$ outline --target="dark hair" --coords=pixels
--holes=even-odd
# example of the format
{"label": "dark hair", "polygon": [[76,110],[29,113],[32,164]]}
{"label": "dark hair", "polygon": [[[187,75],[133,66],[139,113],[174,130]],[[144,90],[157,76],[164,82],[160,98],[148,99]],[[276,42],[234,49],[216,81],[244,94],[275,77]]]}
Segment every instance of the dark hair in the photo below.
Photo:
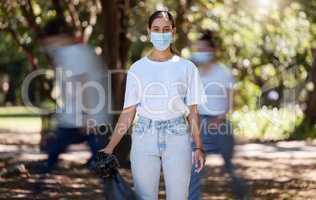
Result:
{"label": "dark hair", "polygon": [[175,26],[175,21],[172,15],[169,11],[165,11],[157,10],[159,11],[155,11],[149,18],[148,23],[148,28],[151,28],[153,21],[158,18],[164,18],[170,21],[173,29]]}
{"label": "dark hair", "polygon": [[64,34],[71,35],[73,34],[70,27],[69,27],[67,23],[64,19],[65,18],[57,17],[56,18],[50,19],[44,26],[40,32],[39,35],[40,38],[43,37],[55,36],[60,34]]}
{"label": "dark hair", "polygon": [[217,48],[219,46],[218,41],[219,43],[219,39],[215,36],[217,35],[212,31],[208,30],[204,30],[206,31],[202,31],[202,35],[200,36],[198,40],[207,42],[209,46],[213,48]]}
{"label": "dark hair", "polygon": [[[172,28],[176,27],[175,26],[175,21],[172,15],[169,11],[165,11],[159,10],[157,11],[156,11],[152,14],[151,15],[149,18],[148,23],[148,28],[150,29],[154,20],[158,18],[164,18],[171,22]],[[172,43],[170,46],[171,53],[172,52],[174,54],[178,54],[178,51]]]}

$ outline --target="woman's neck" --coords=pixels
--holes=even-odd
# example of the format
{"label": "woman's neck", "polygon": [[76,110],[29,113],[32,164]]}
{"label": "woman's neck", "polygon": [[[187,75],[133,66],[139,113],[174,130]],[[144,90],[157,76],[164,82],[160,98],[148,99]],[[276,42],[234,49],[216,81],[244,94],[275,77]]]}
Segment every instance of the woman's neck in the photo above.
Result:
{"label": "woman's neck", "polygon": [[154,49],[150,54],[149,56],[152,60],[159,61],[165,61],[170,59],[173,55],[173,54],[170,49],[171,48],[167,48],[167,49],[163,51],[159,51]]}

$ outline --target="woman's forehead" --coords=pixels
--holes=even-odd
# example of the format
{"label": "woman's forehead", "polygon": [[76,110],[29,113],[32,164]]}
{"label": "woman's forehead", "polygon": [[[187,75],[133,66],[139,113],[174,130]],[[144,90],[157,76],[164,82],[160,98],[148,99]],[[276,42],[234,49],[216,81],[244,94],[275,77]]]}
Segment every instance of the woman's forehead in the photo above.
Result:
{"label": "woman's forehead", "polygon": [[161,27],[166,27],[164,26],[172,27],[172,22],[166,17],[161,17],[157,18],[153,21],[152,26],[152,27],[156,26]]}

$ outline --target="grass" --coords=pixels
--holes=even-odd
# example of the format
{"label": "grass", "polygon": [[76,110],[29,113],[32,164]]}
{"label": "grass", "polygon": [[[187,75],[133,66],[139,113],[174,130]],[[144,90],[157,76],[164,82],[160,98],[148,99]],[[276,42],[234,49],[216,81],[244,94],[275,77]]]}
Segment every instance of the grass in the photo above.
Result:
{"label": "grass", "polygon": [[28,114],[30,115],[35,114],[39,114],[40,112],[40,110],[35,108],[33,108],[22,106],[11,106],[9,107],[0,107],[0,115],[4,115],[8,114],[9,115],[13,114],[22,115]]}
{"label": "grass", "polygon": [[5,118],[0,118],[0,132],[39,132],[41,129],[41,118],[39,117],[3,117]]}
{"label": "grass", "polygon": [[[246,107],[233,113],[231,119],[234,125],[234,132],[237,137],[254,140],[259,140],[264,141],[289,139],[294,130],[301,123],[303,116],[303,112],[296,106],[281,108],[280,109],[263,107],[257,110],[248,110]],[[41,118],[38,116],[39,110],[32,110],[26,107],[0,107],[0,132],[8,131],[27,132],[37,132],[41,130]],[[4,116],[8,114],[8,117]]]}
{"label": "grass", "polygon": [[[41,129],[41,120],[40,116],[36,116],[40,113],[38,109],[31,109],[27,107],[19,106],[15,107],[0,107],[0,132],[39,132]],[[8,117],[5,116],[8,115]]]}

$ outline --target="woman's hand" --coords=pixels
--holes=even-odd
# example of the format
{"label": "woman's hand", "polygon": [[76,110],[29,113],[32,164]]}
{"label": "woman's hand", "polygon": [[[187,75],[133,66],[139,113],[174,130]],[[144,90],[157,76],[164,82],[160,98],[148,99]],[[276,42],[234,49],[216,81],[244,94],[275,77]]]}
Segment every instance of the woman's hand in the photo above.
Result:
{"label": "woman's hand", "polygon": [[111,137],[110,141],[105,148],[100,150],[100,151],[108,154],[112,154],[114,149],[120,141],[131,125],[135,116],[136,110],[136,105],[135,105],[124,109],[123,110],[120,115],[118,121],[116,125],[113,133]]}
{"label": "woman's hand", "polygon": [[103,152],[107,154],[112,154],[113,152],[113,148],[108,145],[103,149],[102,149],[98,151]]}
{"label": "woman's hand", "polygon": [[204,168],[205,164],[205,155],[203,150],[199,148],[198,148],[196,149],[195,149],[192,160],[195,167],[197,173],[198,173]]}

